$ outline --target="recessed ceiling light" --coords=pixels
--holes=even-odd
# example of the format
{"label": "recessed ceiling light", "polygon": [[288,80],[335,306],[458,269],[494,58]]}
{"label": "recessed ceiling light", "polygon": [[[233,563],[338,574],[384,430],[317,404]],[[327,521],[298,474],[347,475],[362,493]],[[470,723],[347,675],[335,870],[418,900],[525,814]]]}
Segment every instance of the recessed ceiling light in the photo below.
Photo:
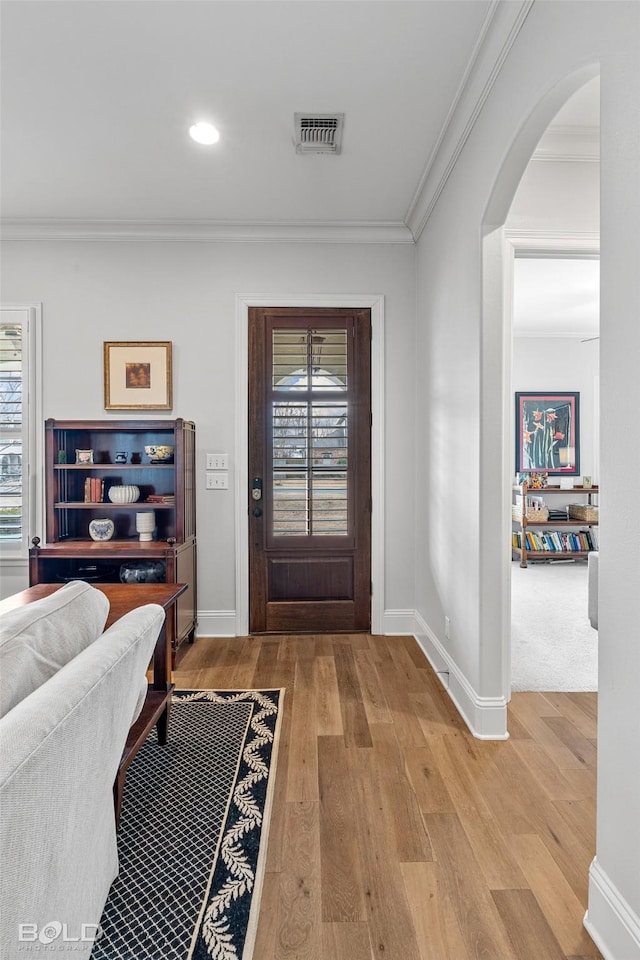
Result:
{"label": "recessed ceiling light", "polygon": [[211,145],[217,142],[220,137],[219,131],[210,123],[202,121],[194,124],[189,128],[189,134],[193,140],[200,144],[207,145]]}

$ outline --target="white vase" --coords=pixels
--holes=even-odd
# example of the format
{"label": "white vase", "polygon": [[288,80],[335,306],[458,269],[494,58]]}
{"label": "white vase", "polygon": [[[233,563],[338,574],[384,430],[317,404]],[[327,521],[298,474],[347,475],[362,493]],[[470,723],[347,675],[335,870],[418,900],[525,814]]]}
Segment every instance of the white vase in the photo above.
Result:
{"label": "white vase", "polygon": [[139,535],[139,541],[151,541],[153,538],[153,534],[156,524],[154,511],[136,512],[136,529]]}

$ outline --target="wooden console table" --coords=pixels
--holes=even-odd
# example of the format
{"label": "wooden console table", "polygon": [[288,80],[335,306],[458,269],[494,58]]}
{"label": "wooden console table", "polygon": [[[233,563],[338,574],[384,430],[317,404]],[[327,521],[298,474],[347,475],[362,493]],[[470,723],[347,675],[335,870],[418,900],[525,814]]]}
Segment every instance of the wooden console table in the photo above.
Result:
{"label": "wooden console table", "polygon": [[[151,602],[162,606],[165,612],[165,620],[155,645],[153,657],[153,675],[142,710],[134,725],[130,728],[114,784],[114,805],[117,824],[119,820],[126,772],[135,755],[153,727],[157,726],[158,744],[163,745],[167,742],[168,721],[171,697],[174,686],[171,681],[171,665],[172,661],[171,638],[174,634],[176,600],[187,590],[187,585],[179,583],[129,584],[96,583],[94,587],[104,593],[110,604],[105,630],[129,611]],[[49,596],[61,588],[62,584],[38,583],[0,602],[0,614]]]}

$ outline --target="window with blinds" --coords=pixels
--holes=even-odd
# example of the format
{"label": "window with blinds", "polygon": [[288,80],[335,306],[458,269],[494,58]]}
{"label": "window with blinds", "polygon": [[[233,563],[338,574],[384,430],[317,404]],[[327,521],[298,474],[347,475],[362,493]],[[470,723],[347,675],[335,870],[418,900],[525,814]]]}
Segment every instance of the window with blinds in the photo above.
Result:
{"label": "window with blinds", "polygon": [[277,537],[347,536],[349,532],[348,487],[349,448],[347,331],[343,329],[288,329],[274,329],[272,337],[272,364],[271,441],[273,491],[272,534]]}
{"label": "window with blinds", "polygon": [[24,434],[23,409],[24,356],[23,345],[23,324],[0,321],[0,543],[23,540],[23,438]]}

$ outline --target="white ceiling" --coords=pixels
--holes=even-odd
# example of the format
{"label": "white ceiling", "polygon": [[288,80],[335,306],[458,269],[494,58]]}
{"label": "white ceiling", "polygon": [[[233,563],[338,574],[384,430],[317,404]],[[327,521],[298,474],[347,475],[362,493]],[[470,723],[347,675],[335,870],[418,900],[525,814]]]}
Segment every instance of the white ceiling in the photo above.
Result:
{"label": "white ceiling", "polygon": [[[151,0],[100,2],[3,0],[2,12],[2,214],[4,218],[44,218],[264,222],[400,223],[404,221],[495,6],[491,0],[378,0],[371,2],[196,0]],[[293,147],[293,119],[295,111],[345,112],[343,151],[339,156],[296,156]],[[210,149],[193,144],[186,136],[188,125],[201,118],[212,120],[221,130],[220,144]]]}
{"label": "white ceiling", "polygon": [[[199,226],[215,224],[225,237],[261,235],[307,239],[353,229],[351,236],[413,241],[431,175],[435,184],[461,137],[495,66],[495,55],[517,32],[526,5],[480,0],[90,0],[3,0],[0,4],[1,212],[5,225],[37,223],[38,237],[49,223],[60,236],[60,224],[98,224],[102,236],[110,225],[127,223],[138,232],[180,223],[190,237]],[[517,261],[515,333],[594,329],[597,300],[591,261]],[[588,150],[598,141],[598,80],[585,86],[562,108],[537,148],[540,155],[553,156],[559,149]],[[343,148],[340,156],[299,156],[293,148],[294,112],[345,113]],[[199,119],[212,120],[222,132],[219,144],[210,148],[195,145],[187,136],[188,125]]]}

